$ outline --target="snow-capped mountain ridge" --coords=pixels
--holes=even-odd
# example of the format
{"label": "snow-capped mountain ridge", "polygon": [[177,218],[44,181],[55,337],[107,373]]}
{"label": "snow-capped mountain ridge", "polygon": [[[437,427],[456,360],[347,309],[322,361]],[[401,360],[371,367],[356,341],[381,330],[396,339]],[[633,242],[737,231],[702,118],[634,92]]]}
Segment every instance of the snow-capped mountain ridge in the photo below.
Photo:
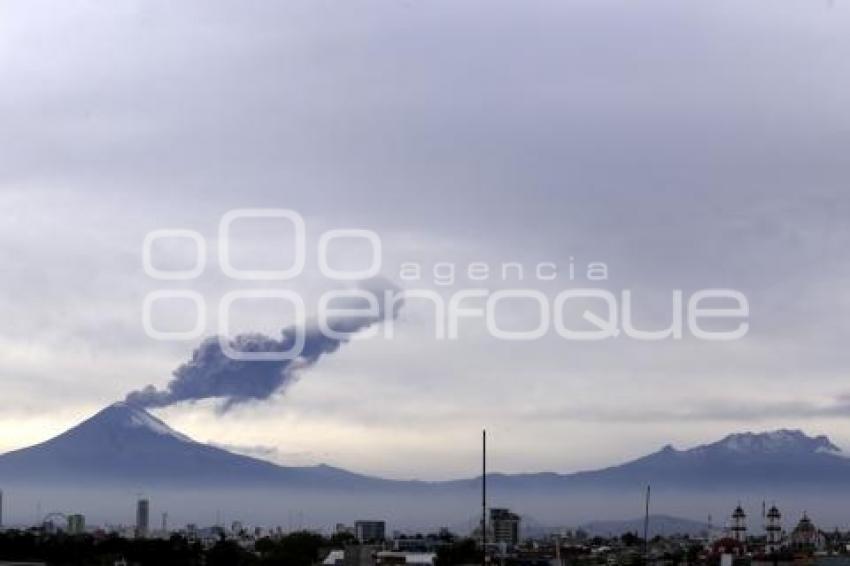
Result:
{"label": "snow-capped mountain ridge", "polygon": [[812,437],[797,429],[780,429],[773,431],[758,433],[751,432],[730,434],[718,442],[696,448],[696,450],[708,448],[722,449],[741,454],[771,454],[791,452],[813,453],[818,452],[839,454],[842,450],[832,443],[827,436],[821,435]]}
{"label": "snow-capped mountain ridge", "polygon": [[110,406],[107,410],[114,409],[119,416],[116,420],[118,426],[127,426],[145,429],[154,433],[175,438],[184,442],[194,442],[191,438],[174,430],[162,421],[140,407],[135,406],[124,402],[119,402]]}
{"label": "snow-capped mountain ridge", "polygon": [[842,449],[833,444],[826,435],[809,436],[799,429],[777,429],[777,430],[758,433],[748,432],[730,434],[718,441],[684,449],[678,449],[669,443],[662,447],[656,454],[695,455],[724,452],[734,455],[779,455],[787,453],[818,453],[842,456]]}

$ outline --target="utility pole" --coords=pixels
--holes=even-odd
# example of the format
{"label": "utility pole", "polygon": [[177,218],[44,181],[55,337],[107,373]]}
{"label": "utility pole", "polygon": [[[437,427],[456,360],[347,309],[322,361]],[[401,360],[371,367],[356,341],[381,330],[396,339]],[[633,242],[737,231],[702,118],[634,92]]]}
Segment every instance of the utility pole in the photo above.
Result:
{"label": "utility pole", "polygon": [[649,564],[648,563],[649,555],[649,543],[648,534],[649,520],[650,498],[650,485],[647,485],[646,491],[645,506],[644,529],[644,553],[645,563]]}
{"label": "utility pole", "polygon": [[482,432],[482,504],[481,527],[482,564],[482,566],[486,566],[486,546],[487,542],[486,525],[486,428]]}

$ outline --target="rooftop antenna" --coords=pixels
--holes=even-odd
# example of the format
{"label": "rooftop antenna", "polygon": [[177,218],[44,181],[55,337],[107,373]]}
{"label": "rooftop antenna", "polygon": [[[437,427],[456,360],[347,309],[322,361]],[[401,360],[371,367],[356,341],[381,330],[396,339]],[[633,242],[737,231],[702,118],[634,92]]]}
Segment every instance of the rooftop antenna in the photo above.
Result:
{"label": "rooftop antenna", "polygon": [[648,533],[649,521],[650,499],[650,485],[647,485],[646,491],[645,502],[644,532],[644,554],[646,563],[648,563],[649,553],[649,544]]}
{"label": "rooftop antenna", "polygon": [[486,526],[486,429],[482,429],[482,504],[481,527],[482,555],[482,566],[486,566],[486,545],[487,541]]}

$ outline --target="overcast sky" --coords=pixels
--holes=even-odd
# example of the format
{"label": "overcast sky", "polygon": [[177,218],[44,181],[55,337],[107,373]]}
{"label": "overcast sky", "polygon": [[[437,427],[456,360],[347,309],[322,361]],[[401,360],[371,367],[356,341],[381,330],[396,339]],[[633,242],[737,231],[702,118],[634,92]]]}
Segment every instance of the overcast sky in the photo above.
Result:
{"label": "overcast sky", "polygon": [[[751,302],[750,333],[738,342],[569,342],[555,336],[521,344],[488,339],[473,322],[457,342],[434,340],[427,312],[411,304],[400,314],[395,340],[357,340],[299,373],[299,380],[268,401],[240,405],[221,415],[215,402],[185,403],[155,411],[171,425],[196,438],[293,465],[323,462],[389,477],[441,478],[475,474],[480,426],[492,431],[493,467],[506,471],[569,471],[615,463],[673,443],[682,448],[736,431],[791,427],[824,434],[850,449],[850,347],[850,104],[850,6],[842,0],[457,1],[117,2],[0,2],[0,451],[43,440],[147,383],[162,387],[200,341],[159,342],[146,337],[140,320],[144,295],[157,288],[198,290],[214,311],[220,295],[247,285],[222,276],[215,256],[217,221],[230,208],[293,208],[306,218],[310,253],[323,230],[364,227],[380,234],[384,247],[383,276],[404,287],[397,269],[404,262],[471,262],[578,265],[579,279],[522,283],[552,296],[562,288],[589,286],[580,273],[590,260],[608,264],[610,290],[632,289],[641,322],[663,327],[671,290],[725,287],[741,290]],[[188,227],[208,237],[210,258],[204,276],[190,283],[152,281],[142,270],[142,241],[149,230]],[[283,241],[273,226],[244,233],[240,244],[247,257],[274,265]],[[312,303],[323,288],[312,254],[304,276],[286,285]],[[511,288],[518,282],[495,280],[441,287],[429,276],[414,285],[449,294],[468,287]],[[176,308],[162,316],[179,327],[184,314]]]}

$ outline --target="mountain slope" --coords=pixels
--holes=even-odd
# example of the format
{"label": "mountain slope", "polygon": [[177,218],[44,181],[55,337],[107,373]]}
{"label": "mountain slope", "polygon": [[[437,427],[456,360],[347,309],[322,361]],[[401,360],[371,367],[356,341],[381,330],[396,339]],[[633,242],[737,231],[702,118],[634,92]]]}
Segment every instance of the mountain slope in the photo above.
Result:
{"label": "mountain slope", "polygon": [[659,486],[691,489],[725,487],[735,488],[820,485],[850,485],[850,460],[841,456],[840,450],[824,436],[810,437],[798,430],[781,430],[760,434],[748,433],[732,434],[717,442],[679,451],[669,445],[652,454],[624,464],[596,471],[575,474],[572,479],[579,484],[592,484],[596,486],[630,485],[651,483]]}
{"label": "mountain slope", "polygon": [[[0,484],[29,483],[147,486],[221,486],[243,488],[266,486],[331,489],[351,492],[366,489],[392,493],[428,490],[474,492],[479,484],[480,478],[441,482],[394,481],[360,475],[323,465],[311,467],[285,467],[196,442],[174,430],[142,408],[117,402],[62,434],[43,443],[0,456]],[[747,489],[754,486],[784,489],[817,485],[850,487],[850,461],[824,436],[810,437],[797,430],[781,430],[762,434],[747,433],[730,435],[720,441],[685,450],[678,450],[669,445],[652,454],[624,464],[599,470],[568,474],[546,473],[488,475],[490,488],[506,493],[573,493],[584,491],[621,489],[633,490],[650,483],[657,488],[697,490],[724,488]]]}
{"label": "mountain slope", "polygon": [[29,483],[40,481],[53,483],[150,485],[161,484],[206,486],[219,485],[253,487],[263,485],[315,486],[354,485],[361,486],[374,484],[375,480],[323,465],[312,467],[283,467],[261,460],[231,453],[225,450],[196,442],[171,428],[145,410],[123,403],[117,403],[106,408],[82,423],[43,443],[0,456],[0,481],[7,483]]}
{"label": "mountain slope", "polygon": [[[648,484],[660,489],[699,491],[710,489],[725,489],[749,491],[754,488],[774,490],[832,486],[850,488],[850,460],[842,456],[840,450],[824,436],[810,437],[798,430],[781,429],[773,432],[732,434],[717,442],[683,450],[667,445],[655,453],[621,464],[603,469],[566,474],[550,473],[502,474],[496,473],[488,475],[488,484],[510,491],[535,490],[539,491],[568,490],[573,493],[579,491],[640,490]],[[471,488],[479,479],[448,481],[454,486]]]}

